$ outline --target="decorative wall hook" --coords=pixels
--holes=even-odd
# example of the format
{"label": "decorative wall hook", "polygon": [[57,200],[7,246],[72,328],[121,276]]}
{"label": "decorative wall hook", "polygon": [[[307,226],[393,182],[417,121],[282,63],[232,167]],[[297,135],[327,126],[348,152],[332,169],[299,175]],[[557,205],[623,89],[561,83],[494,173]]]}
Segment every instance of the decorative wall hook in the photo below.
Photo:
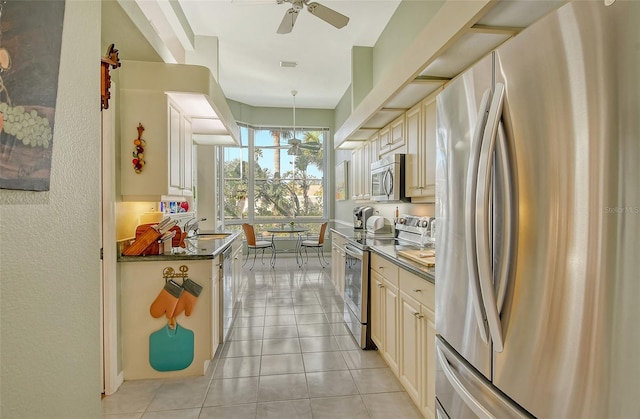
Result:
{"label": "decorative wall hook", "polygon": [[119,51],[115,48],[113,43],[107,48],[106,56],[101,58],[101,109],[108,109],[110,96],[110,91],[109,91],[111,84],[110,67],[115,69],[121,66],[118,55]]}
{"label": "decorative wall hook", "polygon": [[141,138],[144,128],[140,122],[137,128],[138,135],[134,142],[133,158],[132,162],[134,170],[138,174],[142,172],[142,169],[145,164],[144,155],[146,144],[145,140]]}

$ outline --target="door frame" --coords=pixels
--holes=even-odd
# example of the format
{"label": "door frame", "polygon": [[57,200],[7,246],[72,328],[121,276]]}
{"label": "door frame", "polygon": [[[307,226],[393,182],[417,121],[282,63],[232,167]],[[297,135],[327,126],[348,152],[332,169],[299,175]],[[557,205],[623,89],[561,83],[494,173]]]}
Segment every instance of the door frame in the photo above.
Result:
{"label": "door frame", "polygon": [[110,108],[102,110],[101,115],[102,122],[101,195],[101,256],[101,334],[101,364],[102,392],[107,396],[116,392],[124,380],[124,374],[118,371],[118,322],[117,299],[117,254],[115,219],[116,193],[116,162],[115,149],[116,133],[115,86],[112,81]]}

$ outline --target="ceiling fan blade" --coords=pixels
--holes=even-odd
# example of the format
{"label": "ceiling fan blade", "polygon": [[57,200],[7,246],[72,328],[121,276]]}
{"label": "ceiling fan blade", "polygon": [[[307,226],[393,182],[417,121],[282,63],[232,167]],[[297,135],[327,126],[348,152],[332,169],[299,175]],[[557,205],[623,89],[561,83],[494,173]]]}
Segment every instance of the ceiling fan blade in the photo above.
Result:
{"label": "ceiling fan blade", "polygon": [[278,34],[286,34],[291,32],[298,16],[298,11],[293,8],[289,8],[286,12],[277,31]]}
{"label": "ceiling fan blade", "polygon": [[310,150],[312,150],[316,151],[320,149],[320,145],[317,143],[301,143],[298,147]]}
{"label": "ceiling fan blade", "polygon": [[307,10],[319,18],[339,29],[347,25],[349,21],[348,17],[336,11],[316,2],[312,2],[307,4]]}
{"label": "ceiling fan blade", "polygon": [[296,156],[300,155],[300,151],[299,147],[294,145],[295,146],[290,147],[287,152],[288,155]]}

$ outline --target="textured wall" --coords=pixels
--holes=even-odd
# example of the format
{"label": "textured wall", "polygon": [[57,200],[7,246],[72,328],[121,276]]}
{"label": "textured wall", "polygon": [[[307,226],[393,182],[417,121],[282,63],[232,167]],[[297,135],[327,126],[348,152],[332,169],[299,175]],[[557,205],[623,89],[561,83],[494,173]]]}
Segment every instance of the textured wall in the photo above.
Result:
{"label": "textured wall", "polygon": [[51,185],[49,192],[0,191],[0,418],[97,418],[101,417],[100,398],[100,259],[100,109],[99,100],[100,24],[101,2],[73,0],[66,3],[53,150]]}

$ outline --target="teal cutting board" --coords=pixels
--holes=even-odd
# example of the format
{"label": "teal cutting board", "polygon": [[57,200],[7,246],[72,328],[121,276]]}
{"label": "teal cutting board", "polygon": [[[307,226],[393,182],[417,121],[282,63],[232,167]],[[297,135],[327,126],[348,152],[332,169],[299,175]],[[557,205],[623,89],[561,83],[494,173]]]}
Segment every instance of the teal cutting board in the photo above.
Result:
{"label": "teal cutting board", "polygon": [[175,371],[185,369],[193,362],[194,356],[194,335],[193,331],[184,328],[176,323],[176,327],[174,331],[167,325],[159,330],[151,334],[149,338],[149,360],[151,367],[158,371]]}

